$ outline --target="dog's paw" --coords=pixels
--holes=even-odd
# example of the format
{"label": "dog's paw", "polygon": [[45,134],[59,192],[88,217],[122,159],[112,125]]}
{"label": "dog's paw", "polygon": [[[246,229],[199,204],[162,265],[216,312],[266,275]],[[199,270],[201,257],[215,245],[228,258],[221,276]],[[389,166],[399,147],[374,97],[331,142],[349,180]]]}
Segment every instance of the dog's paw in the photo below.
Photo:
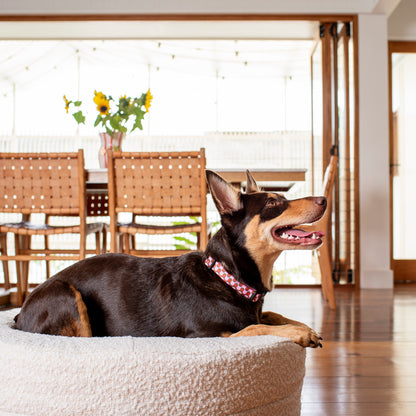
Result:
{"label": "dog's paw", "polygon": [[322,348],[322,343],[321,341],[323,340],[321,336],[317,332],[312,329],[308,327],[309,335],[310,339],[308,347],[316,348],[318,347]]}
{"label": "dog's paw", "polygon": [[322,338],[317,332],[310,328],[306,326],[297,326],[289,324],[275,327],[277,331],[276,335],[287,337],[291,339],[300,346],[305,347],[317,348],[318,347],[322,348]]}
{"label": "dog's paw", "polygon": [[251,325],[236,333],[230,335],[225,333],[221,336],[228,336],[232,337],[247,336],[272,335],[291,339],[294,342],[303,347],[311,347],[313,348],[322,347],[321,338],[319,334],[304,324],[296,325],[292,324],[274,325],[256,324],[258,325]]}

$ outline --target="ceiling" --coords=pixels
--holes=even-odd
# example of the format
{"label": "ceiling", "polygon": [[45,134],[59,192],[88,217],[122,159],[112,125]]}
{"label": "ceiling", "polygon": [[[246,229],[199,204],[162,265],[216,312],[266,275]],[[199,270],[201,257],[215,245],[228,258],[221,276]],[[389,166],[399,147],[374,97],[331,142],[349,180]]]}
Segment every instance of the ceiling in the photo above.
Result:
{"label": "ceiling", "polygon": [[141,15],[170,14],[176,15],[181,14],[263,14],[344,14],[377,13],[390,14],[401,0],[272,0],[258,0],[254,1],[238,0],[212,0],[208,2],[201,0],[164,0],[142,1],[120,0],[116,1],[110,0],[74,0],[70,1],[44,0],[18,0],[1,0],[0,5],[0,14],[9,15],[86,15],[90,14],[97,15],[130,15],[137,14]]}
{"label": "ceiling", "polygon": [[239,76],[243,73],[252,76],[275,77],[284,77],[309,76],[309,58],[320,26],[317,21],[239,22],[122,22],[84,22],[3,22],[0,26],[0,95],[9,94],[13,86],[18,87],[32,83],[49,71],[59,70],[60,67],[76,59],[93,64],[105,64],[110,58],[128,62],[132,65],[145,65],[157,70],[167,68],[176,71],[214,73],[221,77]]}
{"label": "ceiling", "polygon": [[253,77],[309,77],[309,58],[314,44],[313,40],[145,40],[86,40],[82,41],[72,40],[61,40],[15,41],[0,41],[0,95],[9,94],[13,88],[20,88],[44,77],[47,72],[55,71],[74,63],[79,58],[83,66],[87,65],[102,68],[115,62],[121,64],[125,62],[134,67],[150,67],[154,70],[167,70],[185,73],[196,73],[209,76],[230,77],[248,76]]}

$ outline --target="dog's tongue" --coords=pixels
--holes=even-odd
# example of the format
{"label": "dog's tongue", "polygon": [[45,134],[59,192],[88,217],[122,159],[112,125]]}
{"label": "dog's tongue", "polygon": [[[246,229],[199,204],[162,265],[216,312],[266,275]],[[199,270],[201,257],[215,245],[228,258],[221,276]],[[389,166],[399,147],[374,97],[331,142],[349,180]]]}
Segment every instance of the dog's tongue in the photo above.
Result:
{"label": "dog's tongue", "polygon": [[309,232],[304,231],[299,229],[288,229],[284,231],[286,234],[294,237],[305,238],[309,238],[313,236],[314,235],[319,238],[324,236],[324,233],[319,231]]}

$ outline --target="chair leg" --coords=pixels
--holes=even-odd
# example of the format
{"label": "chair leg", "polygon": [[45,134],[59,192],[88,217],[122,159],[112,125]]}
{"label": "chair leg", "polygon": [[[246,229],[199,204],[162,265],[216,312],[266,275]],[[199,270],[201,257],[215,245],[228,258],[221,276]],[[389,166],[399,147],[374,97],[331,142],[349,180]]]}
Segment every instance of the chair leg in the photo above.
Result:
{"label": "chair leg", "polygon": [[102,235],[102,242],[101,253],[106,253],[107,251],[107,240],[108,226],[106,225],[103,226]]}
{"label": "chair leg", "polygon": [[97,231],[95,234],[95,242],[96,248],[95,246],[96,255],[98,255],[102,253],[101,242],[101,231]]}
{"label": "chair leg", "polygon": [[[46,278],[49,279],[50,275],[50,262],[49,260],[45,260],[46,268]],[[45,250],[49,250],[49,237],[48,235],[44,235],[44,244]],[[47,213],[45,216],[45,224],[49,224],[49,219],[50,217]]]}
{"label": "chair leg", "polygon": [[319,265],[321,272],[322,288],[325,300],[327,300],[331,309],[335,310],[336,306],[333,283],[332,278],[332,270],[328,246],[325,242],[320,248],[318,254]]}
{"label": "chair leg", "polygon": [[[24,300],[25,290],[25,284],[24,282],[25,278],[24,267],[24,263],[28,263],[23,261],[19,261],[15,261],[16,266],[17,288],[17,305],[22,306]],[[15,233],[15,254],[20,256],[23,242],[23,237]]]}
{"label": "chair leg", "polygon": [[4,286],[6,291],[10,289],[10,280],[9,275],[8,262],[7,260],[3,260],[2,262],[4,278]]}
{"label": "chair leg", "polygon": [[[50,275],[50,262],[49,260],[45,260],[46,266],[46,278],[49,279]],[[45,250],[49,250],[49,239],[47,235],[45,235],[44,238],[44,244]]]}
{"label": "chair leg", "polygon": [[116,242],[115,251],[113,252],[120,253],[124,252],[123,242],[124,236],[123,234],[122,234],[117,234],[116,238]]}
{"label": "chair leg", "polygon": [[133,244],[133,243],[134,235],[124,234],[122,236],[122,248],[121,252],[128,254],[132,253],[131,252],[131,248]]}
{"label": "chair leg", "polygon": [[204,251],[204,248],[202,248],[201,239],[201,232],[197,232],[196,234],[197,238],[197,250],[202,251]]}
{"label": "chair leg", "polygon": [[[6,291],[10,289],[10,281],[9,276],[8,261],[3,259],[2,263],[3,267],[4,279],[5,289]],[[1,234],[0,237],[0,254],[4,254],[7,255],[7,234]]]}

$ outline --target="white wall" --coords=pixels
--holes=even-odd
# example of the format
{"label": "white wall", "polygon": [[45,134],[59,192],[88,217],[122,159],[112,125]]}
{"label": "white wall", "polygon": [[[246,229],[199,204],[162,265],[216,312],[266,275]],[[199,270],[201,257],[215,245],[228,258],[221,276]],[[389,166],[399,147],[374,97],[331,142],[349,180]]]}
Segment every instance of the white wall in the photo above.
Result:
{"label": "white wall", "polygon": [[398,6],[391,15],[388,20],[388,36],[389,40],[416,41],[416,0],[402,0]]}
{"label": "white wall", "polygon": [[359,165],[360,173],[359,177],[360,213],[360,253],[361,269],[360,278],[362,288],[390,288],[393,284],[393,275],[390,269],[389,190],[389,135],[388,112],[388,69],[387,20],[385,15],[359,15],[358,23],[359,37],[358,47],[359,71],[359,115],[360,119],[359,130]]}

